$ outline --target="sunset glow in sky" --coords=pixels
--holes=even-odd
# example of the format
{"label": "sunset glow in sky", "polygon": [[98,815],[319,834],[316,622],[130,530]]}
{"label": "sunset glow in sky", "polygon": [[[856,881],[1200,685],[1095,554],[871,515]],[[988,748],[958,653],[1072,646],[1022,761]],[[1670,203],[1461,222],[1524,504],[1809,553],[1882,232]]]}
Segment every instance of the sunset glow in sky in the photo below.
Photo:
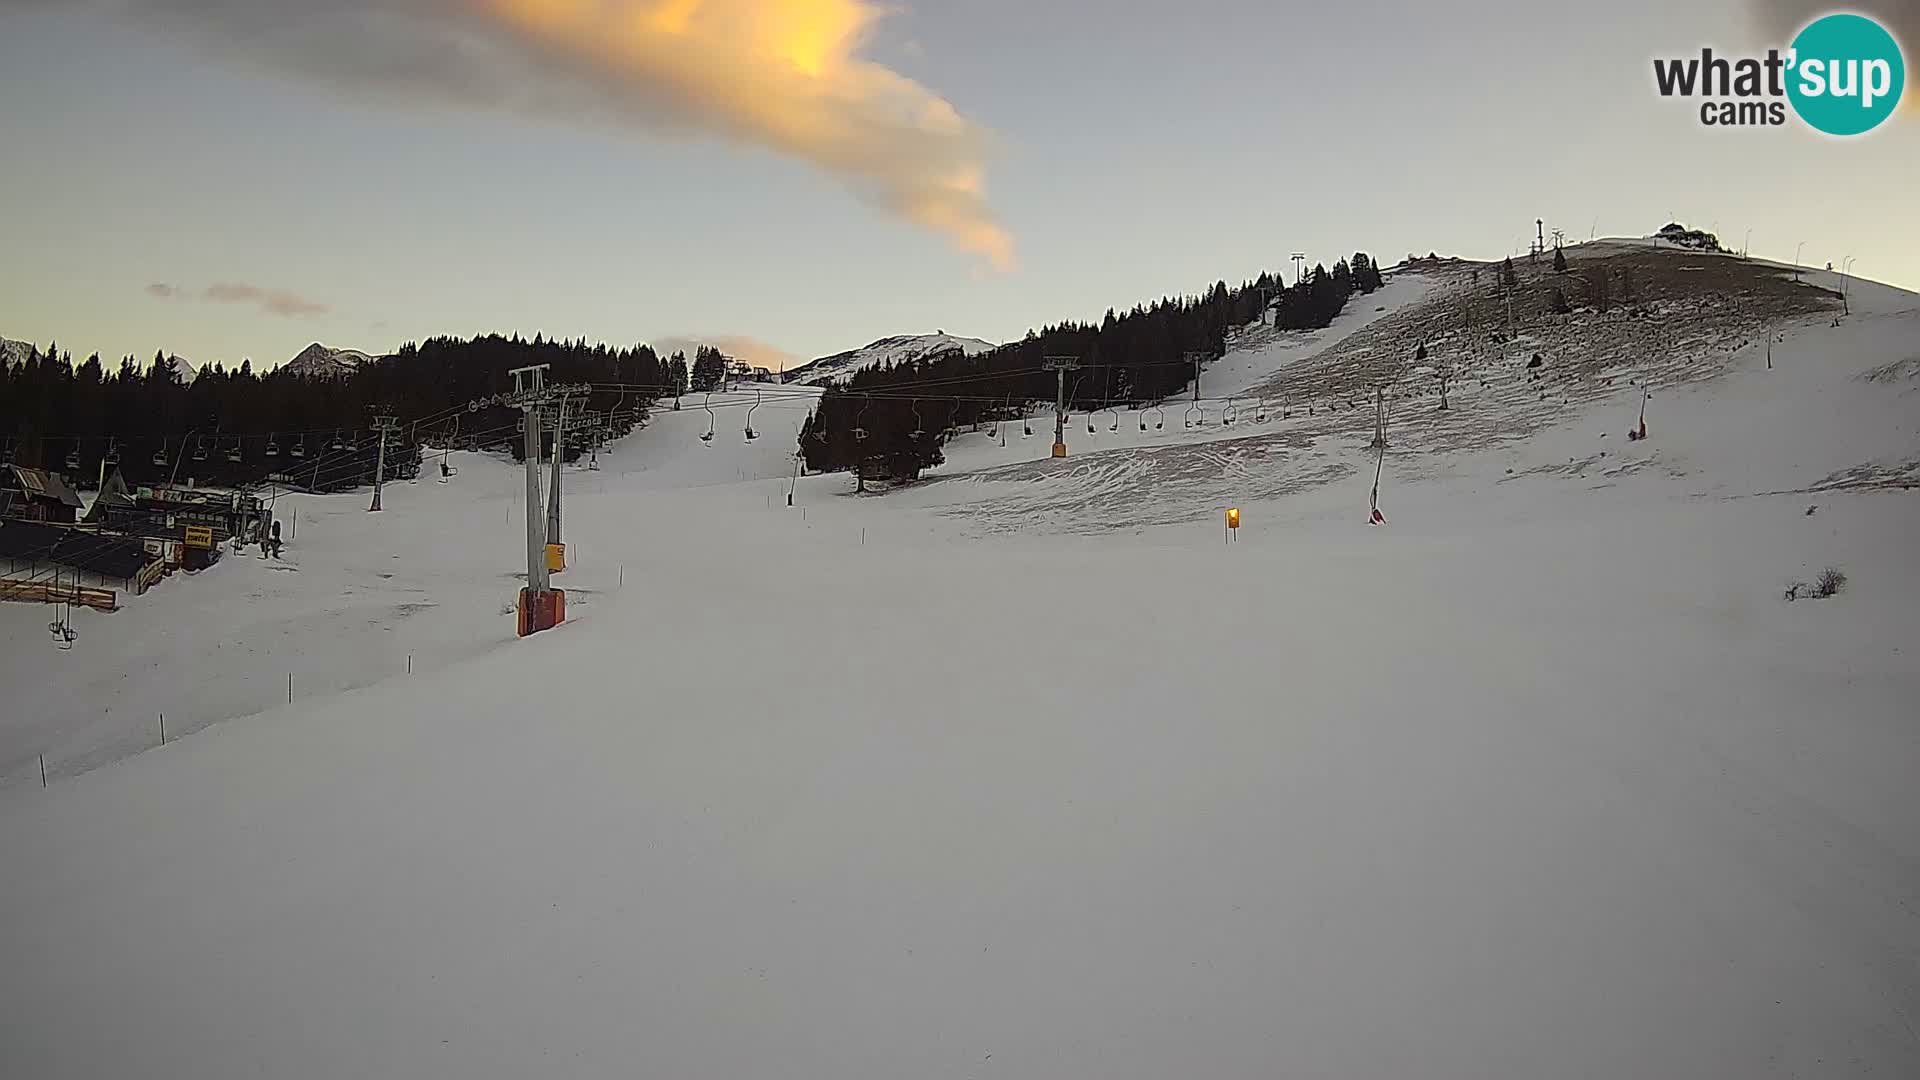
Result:
{"label": "sunset glow in sky", "polygon": [[[1606,6],[1489,0],[1444,5],[1198,0],[1176,5],[1004,0],[346,0],[0,0],[0,197],[9,257],[0,267],[0,335],[114,357],[163,349],[201,361],[281,363],[312,341],[379,352],[430,335],[517,331],[612,342],[715,340],[769,365],[935,328],[993,339],[1282,267],[1295,249],[1323,262],[1366,249],[1390,263],[1413,251],[1495,258],[1523,243],[1538,216],[1569,235],[1646,235],[1674,217],[1766,257],[1820,265],[1853,256],[1860,275],[1920,288],[1920,213],[1910,192],[1920,152],[1920,99],[1870,137],[1832,140],[1801,127],[1715,131],[1652,88],[1652,57],[1779,47],[1820,5],[1791,0],[1616,1]],[[1874,0],[1853,8],[1880,16],[1915,51],[1920,3]]]}

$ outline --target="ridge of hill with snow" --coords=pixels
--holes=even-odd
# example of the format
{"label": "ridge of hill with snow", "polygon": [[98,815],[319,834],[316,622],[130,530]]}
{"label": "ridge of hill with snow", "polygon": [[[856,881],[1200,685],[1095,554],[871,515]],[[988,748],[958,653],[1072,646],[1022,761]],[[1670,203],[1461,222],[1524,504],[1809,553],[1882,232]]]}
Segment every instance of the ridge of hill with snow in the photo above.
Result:
{"label": "ridge of hill with snow", "polygon": [[328,347],[316,341],[282,367],[286,372],[306,377],[328,379],[346,377],[362,365],[372,361],[376,358],[359,350]]}
{"label": "ridge of hill with snow", "polygon": [[968,355],[976,355],[998,347],[992,343],[980,339],[950,335],[941,330],[933,334],[896,336],[883,338],[863,347],[822,358],[788,372],[786,381],[802,385],[822,386],[844,382],[860,370],[884,364],[902,364],[927,359],[958,350]]}

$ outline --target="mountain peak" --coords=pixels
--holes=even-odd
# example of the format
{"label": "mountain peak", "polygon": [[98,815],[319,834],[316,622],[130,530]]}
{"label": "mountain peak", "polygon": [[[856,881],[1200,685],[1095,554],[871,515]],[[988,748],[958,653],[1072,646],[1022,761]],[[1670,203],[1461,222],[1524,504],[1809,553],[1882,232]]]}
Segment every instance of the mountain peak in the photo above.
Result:
{"label": "mountain peak", "polygon": [[284,366],[283,370],[300,376],[316,378],[343,378],[374,357],[357,350],[332,348],[315,341]]}
{"label": "mountain peak", "polygon": [[788,373],[788,381],[809,385],[820,385],[843,382],[859,371],[876,365],[910,363],[957,351],[970,355],[986,352],[998,346],[981,339],[951,335],[942,330],[931,334],[898,335],[879,339],[861,348],[821,358]]}

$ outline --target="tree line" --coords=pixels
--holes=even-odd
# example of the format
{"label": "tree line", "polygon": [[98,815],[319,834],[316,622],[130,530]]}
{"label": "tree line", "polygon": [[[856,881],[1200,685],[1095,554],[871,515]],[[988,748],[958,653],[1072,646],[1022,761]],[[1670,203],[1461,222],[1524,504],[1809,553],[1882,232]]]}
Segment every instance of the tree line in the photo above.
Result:
{"label": "tree line", "polygon": [[1023,340],[972,356],[956,352],[858,371],[843,385],[829,387],[801,429],[800,452],[809,471],[838,471],[869,463],[898,478],[943,462],[942,444],[959,429],[1025,416],[1032,402],[1055,402],[1059,378],[1044,366],[1048,357],[1071,357],[1081,366],[1067,375],[1068,410],[1135,409],[1166,400],[1189,386],[1195,374],[1191,353],[1210,361],[1225,355],[1228,333],[1269,316],[1278,331],[1312,330],[1330,325],[1355,293],[1372,293],[1384,283],[1375,260],[1362,252],[1329,268],[1319,265],[1290,287],[1270,271],[1234,289],[1219,281],[1201,296],[1171,297],[1121,313],[1110,309],[1099,323],[1062,323],[1028,333]]}
{"label": "tree line", "polygon": [[[0,442],[9,461],[59,472],[84,489],[117,468],[133,486],[190,477],[200,484],[237,487],[277,477],[292,486],[337,491],[371,483],[379,448],[371,429],[375,414],[393,415],[403,427],[388,449],[389,474],[405,476],[418,467],[421,443],[522,452],[517,410],[496,406],[470,411],[466,404],[512,390],[511,369],[547,364],[549,383],[592,385],[583,403],[597,428],[578,420],[563,452],[575,457],[594,433],[616,438],[643,422],[656,401],[688,392],[692,367],[682,353],[663,359],[649,346],[616,349],[584,342],[489,335],[467,339],[440,337],[407,345],[336,378],[314,377],[282,369],[261,373],[245,362],[237,368],[209,365],[188,381],[162,350],[149,365],[128,356],[109,369],[96,353],[77,363],[55,343],[11,363],[0,362]],[[719,351],[702,348],[694,363],[719,363]]]}

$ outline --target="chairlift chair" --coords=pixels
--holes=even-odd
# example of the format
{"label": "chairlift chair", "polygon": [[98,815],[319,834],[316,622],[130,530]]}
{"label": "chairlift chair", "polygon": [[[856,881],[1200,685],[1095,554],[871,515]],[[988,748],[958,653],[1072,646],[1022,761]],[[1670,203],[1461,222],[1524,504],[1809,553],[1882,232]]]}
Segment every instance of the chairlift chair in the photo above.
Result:
{"label": "chairlift chair", "polygon": [[909,434],[909,439],[913,442],[919,442],[925,435],[921,416],[917,400],[913,400],[910,404],[914,417],[914,428]]}
{"label": "chairlift chair", "polygon": [[77,448],[71,449],[65,459],[65,463],[67,470],[72,471],[78,470],[81,462],[80,456]]}
{"label": "chairlift chair", "polygon": [[104,460],[107,467],[114,467],[119,465],[120,457],[117,448],[117,439],[110,439],[110,444],[109,449]]}
{"label": "chairlift chair", "polygon": [[713,410],[710,403],[711,393],[708,392],[703,403],[710,416],[710,426],[708,431],[701,436],[701,441],[711,447],[716,434],[717,415]]}
{"label": "chairlift chair", "polygon": [[344,452],[347,448],[340,430],[336,428],[336,433],[330,448],[334,452]]}
{"label": "chairlift chair", "polygon": [[153,465],[157,468],[167,468],[169,464],[169,460],[164,447],[164,445],[156,450],[151,460]]}
{"label": "chairlift chair", "polygon": [[762,398],[762,392],[756,388],[756,400],[754,405],[750,407],[745,426],[745,438],[748,443],[752,443],[758,438],[758,434],[754,428],[752,422],[753,414],[760,406]]}
{"label": "chairlift chair", "polygon": [[1223,426],[1231,426],[1237,417],[1237,409],[1234,403],[1234,398],[1230,397],[1223,411],[1223,416],[1222,420]]}
{"label": "chairlift chair", "polygon": [[280,449],[275,435],[271,432],[264,449],[265,456],[272,458],[277,458],[280,454]]}
{"label": "chairlift chair", "polygon": [[227,454],[227,460],[231,463],[240,464],[243,459],[241,440],[237,438]]}
{"label": "chairlift chair", "polygon": [[204,444],[204,440],[196,436],[194,442],[195,443],[192,457],[195,462],[202,462],[207,460],[209,456],[208,452]]}

